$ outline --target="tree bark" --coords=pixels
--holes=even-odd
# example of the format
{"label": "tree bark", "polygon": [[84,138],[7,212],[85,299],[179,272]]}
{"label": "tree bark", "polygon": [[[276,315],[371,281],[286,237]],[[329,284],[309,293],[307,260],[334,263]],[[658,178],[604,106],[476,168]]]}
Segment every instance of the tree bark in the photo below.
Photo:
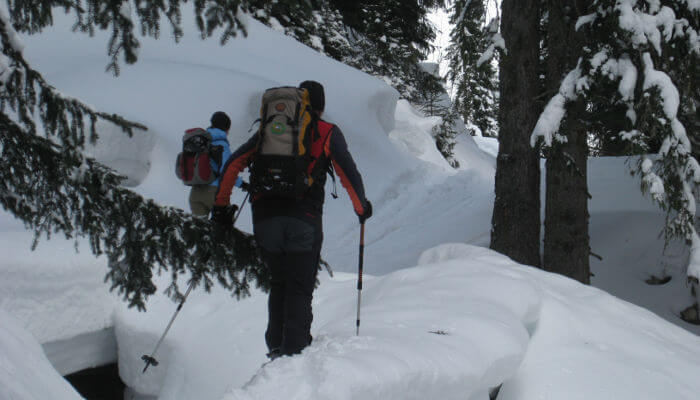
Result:
{"label": "tree bark", "polygon": [[539,63],[539,46],[540,36],[538,30],[540,11],[540,0],[503,0],[501,28],[507,51],[502,57],[500,65],[499,149],[495,182],[495,194],[490,247],[520,263],[536,266],[540,266],[540,174],[538,153],[530,146],[530,137],[542,107],[536,99],[540,92]]}
{"label": "tree bark", "polygon": [[[560,127],[559,134],[567,138],[566,143],[556,143],[548,153],[546,164],[546,193],[543,268],[548,271],[563,274],[586,284],[590,284],[590,271],[589,260],[590,250],[588,230],[589,215],[588,211],[587,164],[588,147],[586,126],[582,120],[586,111],[585,101],[578,100],[567,105],[567,115]],[[546,77],[548,92],[556,92],[564,76],[577,65],[580,50],[584,43],[574,29],[576,21],[590,6],[591,0],[548,0],[547,5],[549,13],[547,41],[548,53]]]}

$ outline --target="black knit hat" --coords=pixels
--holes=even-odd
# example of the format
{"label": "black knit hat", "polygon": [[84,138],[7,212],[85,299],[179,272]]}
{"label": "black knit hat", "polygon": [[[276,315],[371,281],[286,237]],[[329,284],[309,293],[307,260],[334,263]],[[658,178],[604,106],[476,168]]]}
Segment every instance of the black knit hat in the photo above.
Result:
{"label": "black knit hat", "polygon": [[298,88],[307,89],[310,95],[311,106],[314,111],[318,111],[322,112],[325,108],[325,97],[323,85],[316,81],[307,80],[307,81],[302,82]]}
{"label": "black knit hat", "polygon": [[216,111],[212,116],[210,121],[211,123],[211,127],[220,129],[224,131],[228,131],[231,125],[231,121],[229,117],[225,113],[221,111]]}

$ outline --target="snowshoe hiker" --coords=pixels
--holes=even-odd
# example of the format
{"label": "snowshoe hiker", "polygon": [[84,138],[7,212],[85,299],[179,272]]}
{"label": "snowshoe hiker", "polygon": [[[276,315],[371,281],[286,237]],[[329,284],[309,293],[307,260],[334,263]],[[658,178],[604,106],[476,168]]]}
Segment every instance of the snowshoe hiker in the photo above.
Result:
{"label": "snowshoe hiker", "polygon": [[297,87],[270,88],[263,94],[260,128],[250,139],[233,153],[226,164],[211,216],[216,221],[215,213],[228,205],[234,184],[240,172],[249,166],[251,173],[250,188],[255,239],[262,249],[263,259],[271,274],[271,288],[268,301],[268,324],[265,336],[270,358],[300,353],[311,341],[310,329],[313,317],[311,306],[323,237],[322,220],[326,177],[332,166],[348,193],[355,211],[362,223],[373,214],[371,203],[366,199],[362,180],[339,127],[320,119],[325,107],[324,87],[316,81],[304,81]]}

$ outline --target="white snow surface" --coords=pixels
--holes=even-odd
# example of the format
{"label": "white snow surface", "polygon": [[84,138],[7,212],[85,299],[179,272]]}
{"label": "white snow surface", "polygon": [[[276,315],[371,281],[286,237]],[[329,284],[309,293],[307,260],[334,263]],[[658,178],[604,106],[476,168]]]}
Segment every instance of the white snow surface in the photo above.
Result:
{"label": "white snow surface", "polygon": [[[229,140],[234,148],[246,140],[264,88],[315,79],[326,85],[326,119],[341,126],[364,180],[376,214],[367,224],[361,335],[354,336],[358,228],[349,200],[340,187],[341,200],[326,202],[324,255],[336,272],[334,279],[323,272],[314,299],[313,344],[298,357],[279,359],[260,369],[265,357],[266,296],[259,292],[239,302],[218,286],[209,294],[195,289],[156,356],[161,364],[142,374],[141,355],[150,353],[176,307],[161,292],[150,299],[146,314],[125,308],[103,282],[106,260],[92,256],[86,246],[59,237],[40,242],[37,252],[30,252],[31,234],[5,213],[0,214],[0,234],[4,258],[0,265],[0,373],[0,399],[5,387],[34,391],[15,371],[33,371],[38,362],[3,357],[17,347],[37,350],[32,334],[43,344],[73,339],[114,326],[118,342],[120,374],[134,392],[163,399],[277,399],[283,386],[291,399],[371,399],[452,398],[485,400],[489,389],[505,382],[499,399],[579,398],[624,399],[697,399],[700,346],[698,337],[667,322],[681,323],[676,314],[688,304],[681,262],[688,254],[681,246],[673,256],[661,256],[663,243],[657,234],[664,217],[638,190],[638,180],[629,176],[622,159],[590,160],[591,247],[604,261],[592,260],[593,284],[628,301],[644,305],[658,315],[562,277],[517,264],[480,246],[488,246],[497,141],[460,135],[454,153],[461,167],[454,171],[439,154],[429,136],[436,119],[422,117],[383,82],[332,60],[250,19],[248,39],[236,38],[221,48],[216,39],[200,42],[185,11],[181,44],[141,38],[141,58],[135,66],[124,66],[118,79],[104,73],[106,35],[91,39],[71,33],[64,15],[56,15],[57,26],[39,36],[25,38],[25,55],[57,88],[98,108],[146,124],[150,130],[126,141],[110,126],[100,125],[101,141],[87,152],[126,175],[136,191],[161,203],[187,209],[188,190],[178,182],[172,169],[184,129],[207,125],[212,111],[223,110],[233,119]],[[667,285],[649,286],[643,281],[652,274],[674,277]],[[241,229],[251,232],[250,211],[247,206],[238,222]],[[98,356],[68,362],[74,368],[92,366]],[[5,340],[19,323],[29,331],[16,334],[21,344]],[[56,372],[40,370],[34,382],[51,381]],[[158,286],[164,289],[170,277],[157,277]],[[236,192],[231,200],[239,204],[244,197]],[[697,334],[700,328],[684,325]]]}
{"label": "white snow surface", "polygon": [[0,308],[0,399],[7,400],[74,400],[83,398],[56,371],[48,361],[36,339],[24,328],[22,323],[5,311]]}
{"label": "white snow surface", "polygon": [[488,399],[488,390],[504,382],[499,399],[657,399],[664,398],[695,399],[699,389],[697,358],[700,354],[700,338],[664,321],[651,312],[618,299],[602,291],[538,269],[522,266],[488,249],[453,242],[429,250],[420,257],[420,265],[378,277],[367,277],[363,293],[362,322],[359,337],[354,332],[356,297],[355,274],[339,273],[333,279],[324,274],[314,297],[314,341],[300,356],[280,358],[260,368],[264,352],[265,296],[261,292],[232,306],[233,300],[221,290],[209,295],[195,292],[166,341],[158,360],[162,363],[142,376],[139,355],[149,351],[175,306],[161,295],[151,302],[148,315],[123,308],[119,311],[120,370],[127,383],[141,393],[168,399],[210,398],[232,400],[275,399],[283,388],[287,399]]}

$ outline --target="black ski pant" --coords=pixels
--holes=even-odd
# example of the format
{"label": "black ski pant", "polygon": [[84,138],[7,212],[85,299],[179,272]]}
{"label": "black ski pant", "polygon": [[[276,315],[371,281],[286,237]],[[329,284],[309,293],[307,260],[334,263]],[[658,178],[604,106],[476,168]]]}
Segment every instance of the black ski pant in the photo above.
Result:
{"label": "black ski pant", "polygon": [[272,216],[255,222],[254,227],[256,240],[262,249],[263,260],[271,272],[271,288],[268,301],[268,324],[265,337],[269,351],[279,350],[281,354],[289,355],[298,353],[311,343],[310,329],[313,317],[312,312],[312,301],[320,257],[322,234],[320,216],[305,215],[301,217],[295,216]]}

